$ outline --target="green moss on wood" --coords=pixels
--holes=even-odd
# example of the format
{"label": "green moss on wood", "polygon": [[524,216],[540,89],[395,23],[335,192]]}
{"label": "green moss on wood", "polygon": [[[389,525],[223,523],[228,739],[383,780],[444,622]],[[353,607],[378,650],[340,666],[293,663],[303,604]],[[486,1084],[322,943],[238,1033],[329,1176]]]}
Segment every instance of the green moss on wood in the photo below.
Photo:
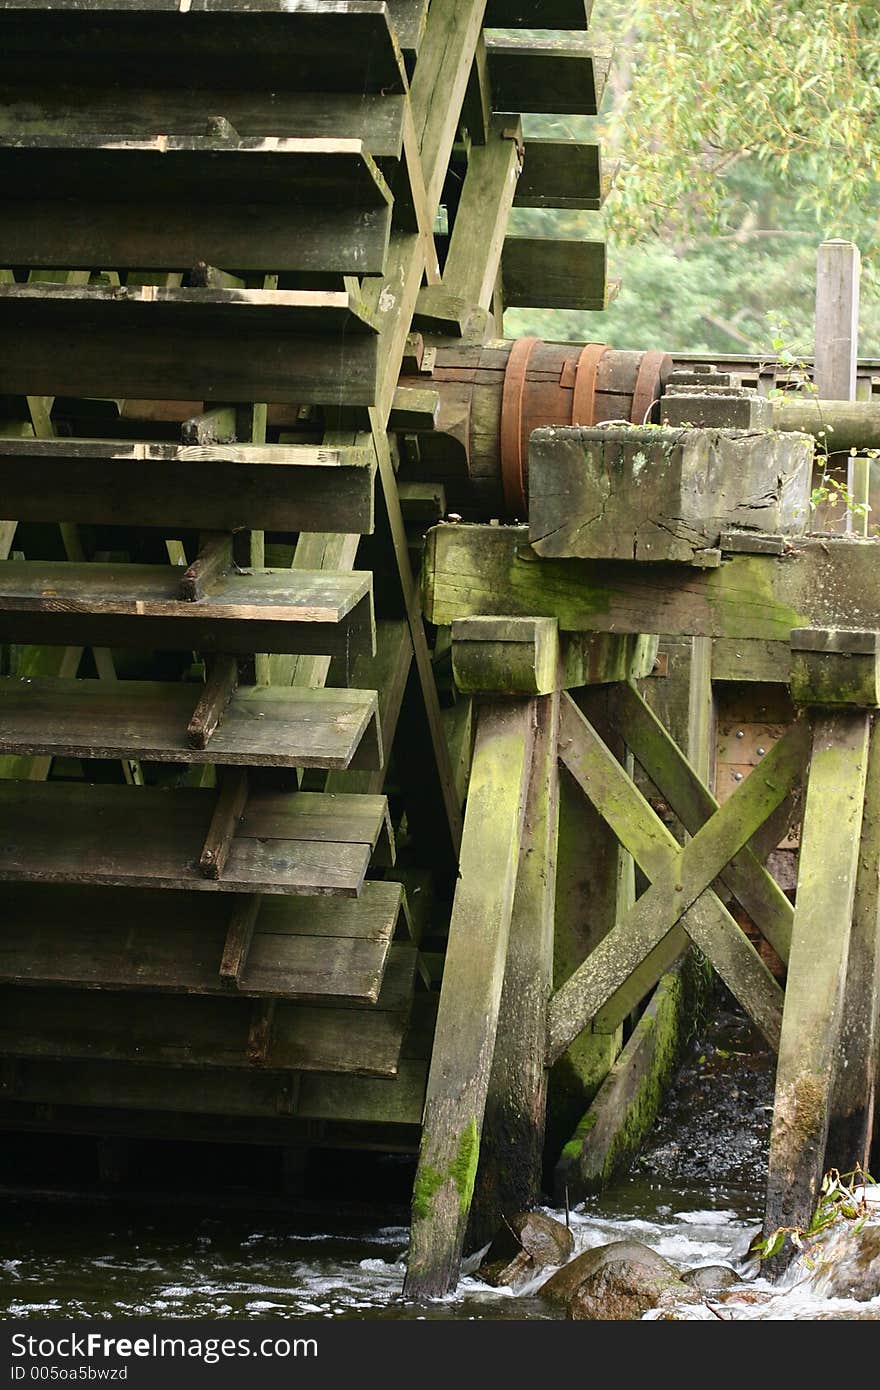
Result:
{"label": "green moss on wood", "polygon": [[476,1119],[472,1118],[461,1134],[454,1159],[446,1170],[442,1171],[423,1161],[420,1162],[413,1191],[412,1212],[414,1220],[426,1220],[430,1217],[436,1196],[447,1183],[451,1181],[458,1195],[459,1208],[463,1216],[467,1214],[472,1198],[478,1163],[480,1142]]}

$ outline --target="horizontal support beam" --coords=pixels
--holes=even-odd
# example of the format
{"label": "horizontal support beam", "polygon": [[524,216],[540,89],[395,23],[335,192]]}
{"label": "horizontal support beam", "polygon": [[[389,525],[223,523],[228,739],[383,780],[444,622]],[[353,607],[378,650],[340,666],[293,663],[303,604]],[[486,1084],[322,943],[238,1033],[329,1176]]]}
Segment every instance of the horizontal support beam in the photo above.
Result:
{"label": "horizontal support beam", "polygon": [[826,537],[792,541],[785,556],[734,555],[712,570],[622,561],[540,560],[529,544],[527,527],[460,525],[437,526],[428,532],[423,574],[423,600],[426,619],[441,626],[480,613],[557,617],[561,631],[644,632],[783,642],[787,653],[791,632],[798,627],[850,627],[857,609],[859,628],[880,630],[880,542]]}

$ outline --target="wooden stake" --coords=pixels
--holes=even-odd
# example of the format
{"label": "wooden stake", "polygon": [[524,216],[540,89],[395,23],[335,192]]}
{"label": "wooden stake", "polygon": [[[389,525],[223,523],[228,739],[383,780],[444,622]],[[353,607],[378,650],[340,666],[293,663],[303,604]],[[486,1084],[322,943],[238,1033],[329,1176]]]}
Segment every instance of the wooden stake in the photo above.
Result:
{"label": "wooden stake", "polygon": [[807,1227],[813,1215],[822,1175],[846,975],[868,757],[869,717],[862,711],[816,716],[813,725],[812,750],[801,845],[798,884],[777,1072],[764,1229],[766,1236],[785,1226]]}
{"label": "wooden stake", "polygon": [[534,733],[535,705],[530,700],[510,700],[485,706],[480,712],[462,843],[459,880],[454,901],[425,1107],[419,1160],[413,1195],[411,1237],[405,1292],[409,1298],[442,1295],[456,1285],[477,1168],[481,1131],[493,1056],[518,863],[526,791]]}

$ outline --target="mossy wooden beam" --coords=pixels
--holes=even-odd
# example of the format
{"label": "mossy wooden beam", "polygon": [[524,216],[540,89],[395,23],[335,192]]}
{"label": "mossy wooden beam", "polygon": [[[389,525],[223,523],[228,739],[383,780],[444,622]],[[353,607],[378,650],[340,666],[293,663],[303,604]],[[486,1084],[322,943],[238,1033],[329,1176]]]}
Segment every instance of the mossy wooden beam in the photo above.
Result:
{"label": "mossy wooden beam", "polygon": [[[610,710],[612,720],[643,769],[689,833],[695,834],[718,809],[718,803],[709,789],[633,685],[620,686]],[[793,908],[778,885],[748,846],[733,858],[720,876],[721,881],[737,899],[783,960],[787,960],[790,946]]]}
{"label": "mossy wooden beam", "polygon": [[880,1032],[880,724],[874,715],[871,732],[843,1010],[831,1108],[831,1117],[824,1169],[833,1166],[842,1172],[850,1172],[858,1165],[869,1172],[878,1076],[878,1036]]}
{"label": "mossy wooden beam", "polygon": [[880,705],[880,632],[811,627],[795,629],[791,636],[791,693],[795,704],[817,707],[843,707],[874,708]]}
{"label": "mossy wooden beam", "polygon": [[494,116],[490,118],[486,144],[472,146],[443,274],[443,285],[450,293],[486,310],[490,309],[500,266],[508,220],[522,164],[522,135],[520,121],[514,116]]}
{"label": "mossy wooden beam", "polygon": [[456,1284],[477,1167],[482,1126],[494,1050],[520,850],[525,797],[533,744],[535,711],[533,701],[521,700],[486,706],[480,712],[463,835],[458,886],[455,894],[425,1107],[419,1162],[413,1193],[411,1238],[405,1292],[411,1297],[443,1295]]}
{"label": "mossy wooden beam", "polygon": [[[812,1219],[822,1175],[842,1017],[869,749],[869,715],[861,710],[819,715],[813,722],[812,749],[801,842],[797,894],[776,1080],[764,1230],[769,1237],[780,1227],[806,1228]],[[794,1247],[788,1247],[779,1259],[789,1257]]]}
{"label": "mossy wooden beam", "polygon": [[485,1112],[469,1240],[476,1246],[495,1235],[501,1219],[533,1204],[541,1190],[547,1083],[544,1049],[547,1007],[552,985],[554,918],[559,802],[559,781],[557,751],[559,695],[552,695],[537,701],[537,724],[526,803],[499,1018]]}
{"label": "mossy wooden beam", "polygon": [[748,779],[687,845],[680,847],[590,725],[567,696],[563,698],[559,756],[653,884],[552,999],[548,1018],[548,1054],[552,1063],[680,920],[772,1045],[777,1042],[781,1015],[781,990],[726,909],[707,888],[784,799],[800,775],[803,759],[804,729],[798,724],[772,750],[758,780]]}
{"label": "mossy wooden beam", "polygon": [[464,693],[473,694],[544,695],[559,688],[560,676],[558,630],[552,619],[478,617],[458,620],[452,626],[452,666],[457,687]]}
{"label": "mossy wooden beam", "polygon": [[528,543],[528,528],[457,524],[433,528],[428,532],[423,573],[423,598],[426,618],[437,625],[451,624],[454,619],[484,613],[557,617],[561,631],[655,632],[789,643],[792,630],[803,626],[847,627],[859,609],[859,627],[880,629],[880,542],[827,537],[792,541],[786,556],[734,555],[713,570],[683,570],[671,565],[579,560],[540,560]]}

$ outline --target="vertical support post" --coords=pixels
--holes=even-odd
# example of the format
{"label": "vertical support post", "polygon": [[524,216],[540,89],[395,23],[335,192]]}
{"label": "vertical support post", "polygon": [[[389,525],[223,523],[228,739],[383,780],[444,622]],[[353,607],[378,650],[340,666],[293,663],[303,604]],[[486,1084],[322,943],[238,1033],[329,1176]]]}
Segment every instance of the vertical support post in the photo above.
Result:
{"label": "vertical support post", "polygon": [[411,1297],[440,1296],[456,1285],[472,1197],[501,998],[534,733],[535,705],[532,699],[511,699],[485,705],[480,711],[461,850],[460,875],[454,899],[425,1105],[419,1159],[413,1193],[410,1249],[404,1292]]}
{"label": "vertical support post", "polygon": [[832,1102],[832,1114],[825,1163],[847,1173],[859,1165],[867,1170],[873,1133],[873,1115],[876,1097],[880,1011],[880,722],[875,715],[870,740],[864,808],[840,1040]]}
{"label": "vertical support post", "polygon": [[509,1216],[533,1203],[541,1189],[547,1084],[545,1055],[547,1005],[552,985],[553,940],[559,800],[558,741],[559,693],[538,700],[536,729],[497,1034],[487,1100],[470,1231],[471,1244],[479,1246],[494,1235],[502,1216]]}
{"label": "vertical support post", "polygon": [[[814,383],[819,399],[852,401],[856,396],[861,262],[859,248],[849,241],[832,240],[820,244],[817,261]],[[848,467],[848,490],[850,497],[854,496],[855,481],[853,463],[851,458]],[[851,511],[847,511],[847,531],[853,532],[855,520]],[[833,439],[828,447],[833,453]]]}
{"label": "vertical support post", "polygon": [[821,1181],[829,1123],[834,1070],[838,1050],[857,871],[868,756],[869,716],[864,710],[814,715],[796,902],[777,1069],[764,1230],[767,1236],[782,1227],[805,1227],[812,1218]]}

